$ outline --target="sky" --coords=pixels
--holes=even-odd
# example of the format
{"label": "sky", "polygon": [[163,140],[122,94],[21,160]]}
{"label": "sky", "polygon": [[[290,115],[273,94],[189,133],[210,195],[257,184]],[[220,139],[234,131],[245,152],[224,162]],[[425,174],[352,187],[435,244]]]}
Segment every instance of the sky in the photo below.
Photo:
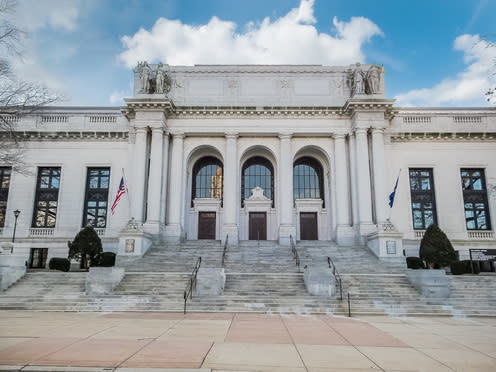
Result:
{"label": "sky", "polygon": [[17,0],[16,13],[9,15],[18,26],[28,33],[23,42],[23,55],[11,59],[15,72],[24,79],[43,83],[64,95],[65,99],[58,105],[93,106],[124,106],[123,98],[132,95],[132,70],[138,61],[161,62],[173,65],[216,64],[318,64],[334,66],[374,62],[386,68],[386,97],[396,99],[396,106],[449,107],[492,106],[495,102],[487,102],[484,93],[496,84],[496,45],[491,46],[496,40],[496,0],[417,0],[413,1],[361,0],[199,0]]}

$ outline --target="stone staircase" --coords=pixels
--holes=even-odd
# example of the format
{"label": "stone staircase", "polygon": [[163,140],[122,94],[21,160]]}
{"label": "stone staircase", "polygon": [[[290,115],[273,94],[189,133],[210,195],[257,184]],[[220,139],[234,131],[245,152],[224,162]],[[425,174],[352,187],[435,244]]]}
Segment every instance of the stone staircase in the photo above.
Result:
{"label": "stone staircase", "polygon": [[[301,260],[301,271],[309,264],[327,265],[327,256],[331,257],[341,276],[344,290],[344,299],[308,295],[305,287],[302,273],[297,270],[289,248],[270,241],[250,241],[228,248],[225,262],[226,282],[224,293],[219,296],[195,297],[187,303],[188,311],[203,312],[218,311],[241,312],[296,313],[320,313],[344,315],[348,313],[347,297],[349,293],[352,315],[374,314],[405,315],[496,315],[496,276],[449,276],[453,293],[450,299],[439,302],[422,297],[406,280],[404,264],[380,261],[365,247],[338,247],[334,242],[308,241],[298,242],[297,247]],[[144,257],[132,260],[119,260],[119,265],[126,267],[126,275],[112,294],[99,297],[85,296],[85,272],[75,272],[29,271],[24,278],[0,295],[0,309],[23,310],[72,311],[182,311],[184,289],[198,257],[202,256],[202,267],[220,267],[223,248],[219,241],[189,241],[179,245],[153,246]]]}

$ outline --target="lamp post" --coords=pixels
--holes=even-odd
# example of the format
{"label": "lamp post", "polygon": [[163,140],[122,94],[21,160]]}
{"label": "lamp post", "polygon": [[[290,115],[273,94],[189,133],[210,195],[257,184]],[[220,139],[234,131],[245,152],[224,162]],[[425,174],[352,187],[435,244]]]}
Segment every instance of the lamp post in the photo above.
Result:
{"label": "lamp post", "polygon": [[[19,211],[21,210],[15,209],[17,210],[13,211],[15,218],[15,222],[13,234],[12,243],[16,242],[15,241],[16,228],[17,224],[17,220],[21,212]],[[11,251],[12,253],[13,248],[13,246]]]}

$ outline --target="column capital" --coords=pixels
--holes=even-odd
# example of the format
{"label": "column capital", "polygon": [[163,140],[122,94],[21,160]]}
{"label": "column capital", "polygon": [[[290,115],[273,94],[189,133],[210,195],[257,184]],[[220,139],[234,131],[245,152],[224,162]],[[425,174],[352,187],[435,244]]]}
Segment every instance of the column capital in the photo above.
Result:
{"label": "column capital", "polygon": [[237,139],[239,137],[239,133],[238,132],[230,131],[229,131],[224,133],[226,139]]}
{"label": "column capital", "polygon": [[338,140],[342,140],[340,139],[344,140],[346,135],[343,133],[334,133],[332,136],[333,139]]}
{"label": "column capital", "polygon": [[136,126],[135,129],[136,134],[141,133],[146,133],[146,132],[148,128],[147,126]]}
{"label": "column capital", "polygon": [[293,134],[292,132],[282,132],[278,134],[278,135],[281,140],[290,140],[292,138]]}
{"label": "column capital", "polygon": [[368,129],[366,128],[355,128],[354,131],[355,134],[358,135],[367,134]]}
{"label": "column capital", "polygon": [[164,127],[151,127],[152,134],[161,134],[161,136],[164,132]]}
{"label": "column capital", "polygon": [[375,134],[384,134],[385,129],[383,128],[378,128],[374,127],[373,129],[372,127],[372,132],[373,136]]}
{"label": "column capital", "polygon": [[185,133],[183,131],[175,130],[171,130],[170,133],[174,139],[184,139],[185,137]]}

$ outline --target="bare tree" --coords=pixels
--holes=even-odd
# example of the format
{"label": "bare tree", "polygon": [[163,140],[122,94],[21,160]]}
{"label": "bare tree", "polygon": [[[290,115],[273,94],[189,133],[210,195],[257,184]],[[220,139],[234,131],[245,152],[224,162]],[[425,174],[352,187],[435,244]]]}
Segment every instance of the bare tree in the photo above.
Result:
{"label": "bare tree", "polygon": [[11,166],[15,171],[24,172],[27,168],[23,159],[22,138],[16,130],[17,125],[23,116],[31,115],[42,107],[53,103],[59,100],[59,96],[40,83],[26,81],[16,76],[11,67],[12,58],[22,56],[23,39],[28,35],[22,29],[18,28],[13,20],[17,4],[15,0],[0,0],[0,166]]}
{"label": "bare tree", "polygon": [[[487,101],[491,102],[496,104],[496,86],[494,87],[490,87],[486,93],[485,93]],[[496,42],[495,42],[488,40],[487,36],[486,36],[481,39],[481,41],[485,41],[487,45],[485,46],[488,48],[495,48],[496,50]],[[493,62],[493,67],[496,69],[496,57]],[[492,73],[494,74],[492,75],[496,75],[496,71]],[[494,37],[494,34],[491,35]]]}

